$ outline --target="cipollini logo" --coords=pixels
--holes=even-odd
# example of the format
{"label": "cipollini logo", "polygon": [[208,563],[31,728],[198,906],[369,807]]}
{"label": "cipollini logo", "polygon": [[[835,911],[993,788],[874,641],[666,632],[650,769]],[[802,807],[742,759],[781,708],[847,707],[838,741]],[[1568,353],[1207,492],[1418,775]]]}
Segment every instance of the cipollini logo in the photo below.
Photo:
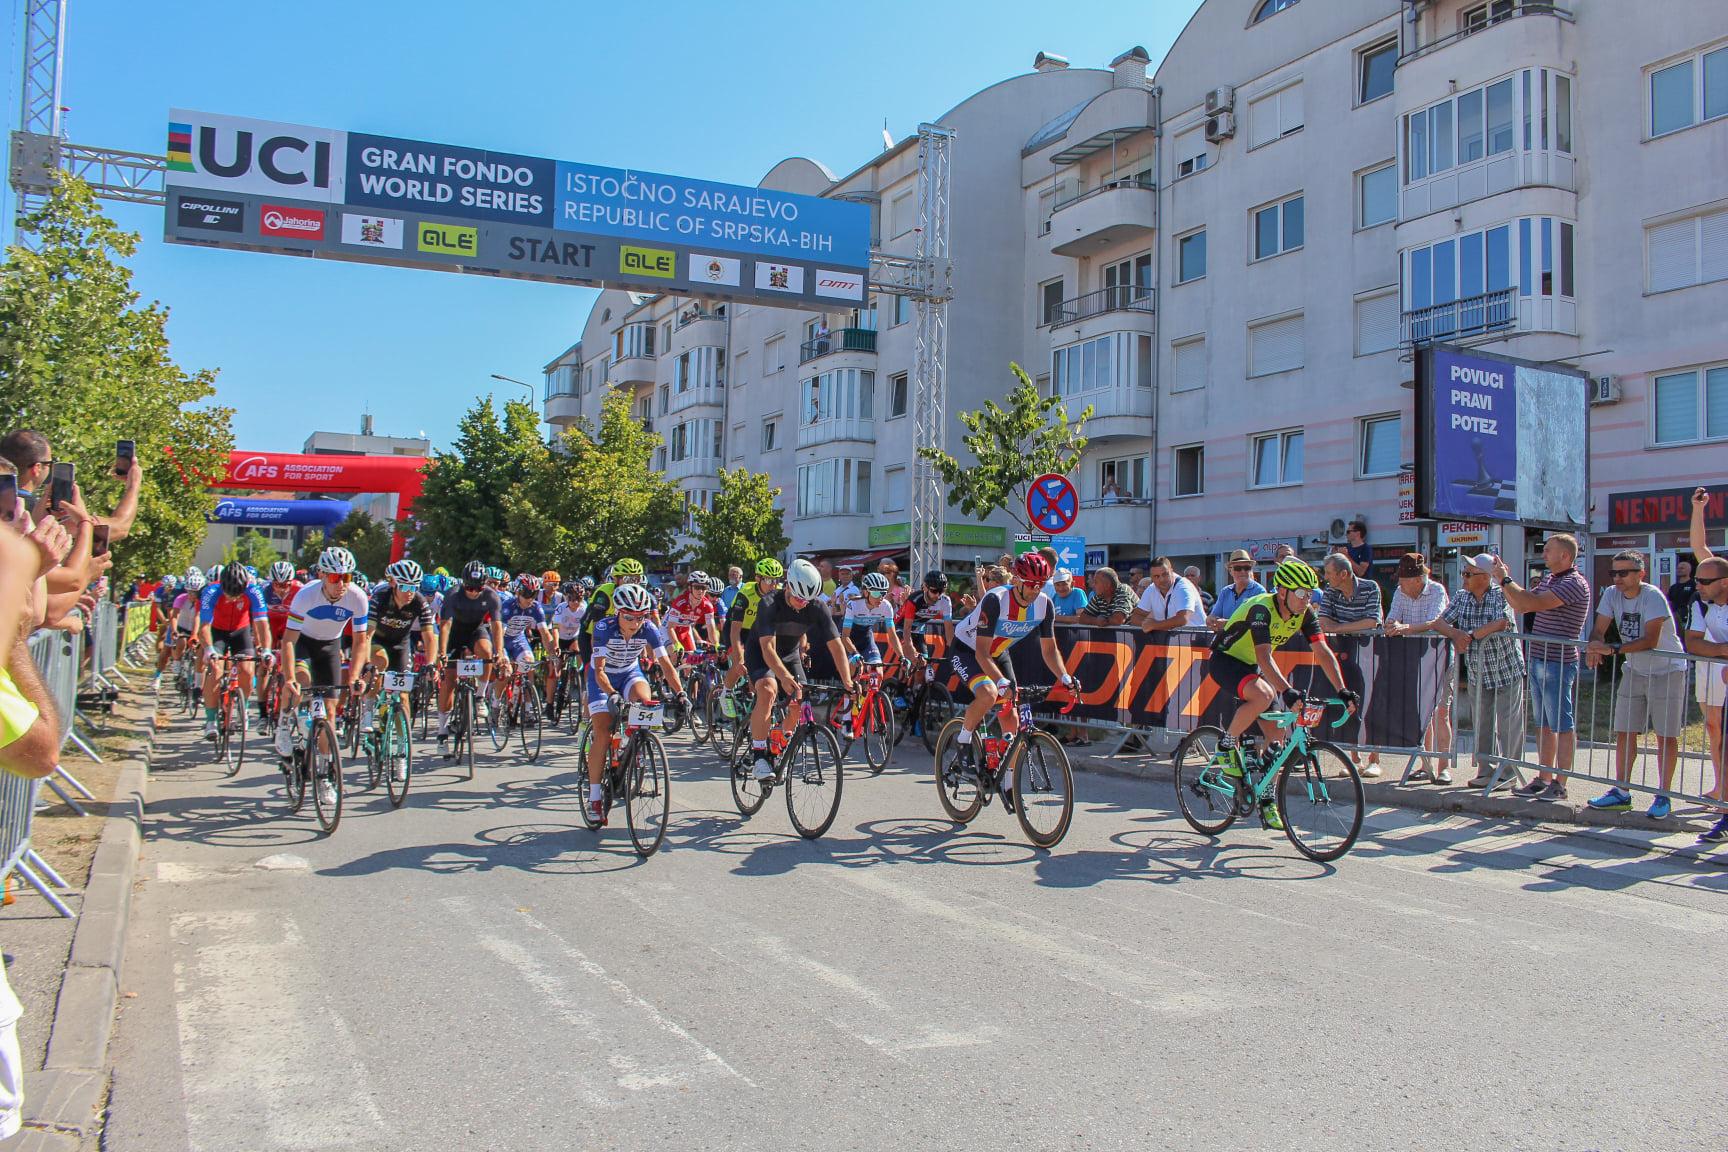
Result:
{"label": "cipollini logo", "polygon": [[314,240],[322,240],[324,232],[324,213],[317,210],[270,204],[264,204],[260,220],[260,232],[265,235],[291,237]]}

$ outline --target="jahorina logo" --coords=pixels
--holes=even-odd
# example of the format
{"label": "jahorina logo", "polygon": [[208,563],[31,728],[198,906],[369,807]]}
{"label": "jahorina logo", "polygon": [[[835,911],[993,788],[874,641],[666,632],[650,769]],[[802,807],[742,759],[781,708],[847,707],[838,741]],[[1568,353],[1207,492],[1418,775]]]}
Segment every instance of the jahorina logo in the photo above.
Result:
{"label": "jahorina logo", "polygon": [[303,240],[321,241],[324,237],[324,212],[317,210],[265,203],[262,207],[260,222],[260,233],[265,236],[293,238]]}
{"label": "jahorina logo", "polygon": [[233,479],[237,481],[260,479],[276,479],[280,472],[279,467],[270,463],[268,457],[256,454],[241,461],[233,468]]}

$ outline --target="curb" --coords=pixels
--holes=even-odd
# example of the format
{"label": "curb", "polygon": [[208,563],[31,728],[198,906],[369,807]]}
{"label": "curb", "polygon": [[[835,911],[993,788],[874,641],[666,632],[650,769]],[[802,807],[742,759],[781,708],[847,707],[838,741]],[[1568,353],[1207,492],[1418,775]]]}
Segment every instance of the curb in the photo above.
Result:
{"label": "curb", "polygon": [[156,693],[147,692],[137,707],[141,714],[127,717],[139,730],[125,756],[84,891],[82,904],[56,1006],[43,1071],[26,1075],[23,1130],[15,1146],[19,1149],[74,1149],[91,1144],[100,1129],[108,1088],[107,1050],[115,1019],[128,922],[141,848],[149,762],[155,739]]}

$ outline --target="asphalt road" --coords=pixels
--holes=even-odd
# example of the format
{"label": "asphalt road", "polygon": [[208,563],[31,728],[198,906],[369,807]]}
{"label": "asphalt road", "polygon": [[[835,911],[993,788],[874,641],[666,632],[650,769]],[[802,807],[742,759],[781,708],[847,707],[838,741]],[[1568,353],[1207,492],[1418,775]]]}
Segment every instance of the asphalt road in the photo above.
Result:
{"label": "asphalt road", "polygon": [[779,801],[741,822],[712,755],[673,738],[674,821],[662,854],[639,863],[621,826],[597,838],[580,827],[574,758],[560,742],[536,766],[486,757],[473,784],[428,764],[403,811],[362,795],[330,839],[271,799],[274,771],[259,763],[226,781],[181,720],[153,765],[147,842],[126,964],[107,1147],[129,1152],[321,1149],[1327,1149],[1652,1149],[1720,1147],[1725,1136],[1714,980],[1728,955],[1728,874],[1704,863],[1638,855],[1503,823],[1375,809],[1358,850],[1333,869],[1309,863],[1268,832],[1235,829],[1217,843],[1192,834],[1172,809],[1167,784],[1083,774],[1073,831],[1054,854],[1033,852],[998,806],[962,830],[944,820],[914,744],[883,776],[850,775],[839,820],[821,842],[798,840]]}

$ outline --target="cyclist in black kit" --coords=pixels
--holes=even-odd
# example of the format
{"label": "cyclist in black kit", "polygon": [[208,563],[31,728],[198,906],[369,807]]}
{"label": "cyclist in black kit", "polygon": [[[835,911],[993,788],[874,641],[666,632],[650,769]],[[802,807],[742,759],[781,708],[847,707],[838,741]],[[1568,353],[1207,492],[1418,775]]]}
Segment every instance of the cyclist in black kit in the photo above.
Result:
{"label": "cyclist in black kit", "polygon": [[[497,592],[487,587],[488,569],[478,561],[471,561],[463,570],[461,588],[446,595],[441,609],[438,658],[444,665],[439,687],[438,741],[442,752],[448,736],[448,719],[454,696],[455,668],[450,661],[468,656],[495,664],[503,657],[503,629],[500,600]],[[492,668],[488,667],[482,686],[491,679]],[[482,708],[486,693],[481,690]]]}

